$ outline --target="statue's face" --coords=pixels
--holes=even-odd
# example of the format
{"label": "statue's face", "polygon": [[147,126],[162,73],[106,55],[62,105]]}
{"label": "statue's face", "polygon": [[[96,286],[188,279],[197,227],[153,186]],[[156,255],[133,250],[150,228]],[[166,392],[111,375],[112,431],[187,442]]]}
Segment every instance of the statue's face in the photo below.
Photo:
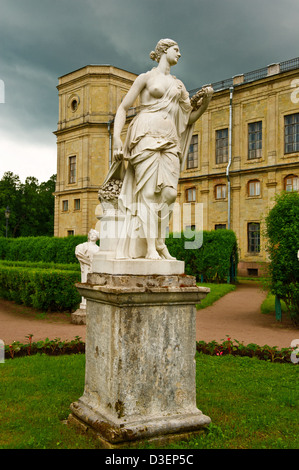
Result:
{"label": "statue's face", "polygon": [[89,240],[92,241],[97,241],[98,237],[98,235],[96,231],[95,230],[91,230],[89,233]]}
{"label": "statue's face", "polygon": [[168,61],[171,66],[177,64],[178,61],[181,56],[178,44],[173,46],[169,47],[166,52],[166,54]]}

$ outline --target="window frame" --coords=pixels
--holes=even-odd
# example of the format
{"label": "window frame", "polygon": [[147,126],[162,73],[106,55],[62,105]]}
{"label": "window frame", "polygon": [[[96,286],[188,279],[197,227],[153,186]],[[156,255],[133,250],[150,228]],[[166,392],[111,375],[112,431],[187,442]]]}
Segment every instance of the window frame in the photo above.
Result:
{"label": "window frame", "polygon": [[[193,169],[198,168],[198,134],[194,134],[191,139],[190,145],[188,151],[186,165],[186,169]],[[193,141],[196,140],[196,142]],[[191,150],[192,147],[192,152]]]}
{"label": "window frame", "polygon": [[[288,192],[295,192],[299,191],[299,180],[298,176],[294,174],[289,174],[291,175],[287,175],[284,179],[284,190]],[[287,180],[291,180],[291,185],[292,189],[290,190],[287,189]],[[294,181],[296,181],[295,185],[294,182]]]}
{"label": "window frame", "polygon": [[67,200],[62,200],[62,211],[64,212],[68,212],[69,208],[69,201]]}
{"label": "window frame", "polygon": [[[81,210],[81,200],[80,198],[76,198],[75,200],[74,198],[74,211],[78,211]],[[77,203],[78,202],[79,202],[78,206],[80,207],[76,207]]]}
{"label": "window frame", "polygon": [[69,179],[68,177],[69,184],[73,184],[76,183],[77,179],[77,159],[76,155],[74,155],[67,157],[69,158],[68,162],[69,164],[68,169],[68,173]]}
{"label": "window frame", "polygon": [[[228,162],[228,128],[222,128],[224,129],[219,129],[215,131],[215,161],[217,165],[219,164],[223,164]],[[226,131],[226,135],[224,136],[220,135],[225,131]]]}
{"label": "window frame", "polygon": [[262,155],[263,131],[263,123],[261,119],[260,121],[256,121],[254,122],[248,123],[248,154],[247,159],[250,160],[262,159]]}
{"label": "window frame", "polygon": [[[227,185],[223,183],[222,183],[215,185],[214,192],[215,198],[217,201],[221,200],[225,200],[227,197]],[[222,196],[218,197],[218,188],[220,189],[221,195]],[[224,188],[224,193],[223,191]]]}
{"label": "window frame", "polygon": [[[260,229],[260,222],[248,222],[247,227],[247,233],[248,249],[248,253],[253,255],[255,254],[259,254],[261,250],[261,245],[260,234],[261,236]],[[254,230],[255,227],[258,227],[258,230]]]}
{"label": "window frame", "polygon": [[[249,198],[256,197],[260,197],[261,195],[261,181],[257,179],[252,179],[254,180],[249,180],[247,184],[247,194]],[[253,184],[254,186],[254,192],[255,193],[251,194],[251,188]],[[258,183],[258,192],[256,191],[257,185]]]}
{"label": "window frame", "polygon": [[[293,113],[284,116],[284,154],[287,154],[299,152],[299,113]],[[294,122],[291,122],[287,123],[287,120],[294,118]],[[290,142],[286,142],[287,138],[288,137],[292,137],[291,141]],[[287,129],[289,129],[293,131],[288,133],[287,133]],[[287,149],[288,146],[291,146],[291,149]],[[294,132],[294,130],[297,126],[296,132]]]}
{"label": "window frame", "polygon": [[[186,188],[185,191],[185,201],[190,203],[195,202],[196,202],[196,188],[197,187],[193,186],[189,188]],[[192,197],[190,200],[188,195],[189,195],[192,190]]]}

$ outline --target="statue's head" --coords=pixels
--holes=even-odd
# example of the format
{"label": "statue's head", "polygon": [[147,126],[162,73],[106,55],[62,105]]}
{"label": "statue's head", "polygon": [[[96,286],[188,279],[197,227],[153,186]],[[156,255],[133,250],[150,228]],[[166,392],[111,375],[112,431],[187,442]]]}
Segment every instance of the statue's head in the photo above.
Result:
{"label": "statue's head", "polygon": [[170,47],[178,45],[177,42],[171,39],[169,39],[165,38],[167,39],[162,39],[158,42],[154,51],[151,51],[150,56],[151,59],[156,61],[159,62],[162,55],[162,54],[166,53],[166,52]]}
{"label": "statue's head", "polygon": [[99,232],[94,229],[91,229],[88,234],[88,241],[95,241],[99,240],[100,237]]}

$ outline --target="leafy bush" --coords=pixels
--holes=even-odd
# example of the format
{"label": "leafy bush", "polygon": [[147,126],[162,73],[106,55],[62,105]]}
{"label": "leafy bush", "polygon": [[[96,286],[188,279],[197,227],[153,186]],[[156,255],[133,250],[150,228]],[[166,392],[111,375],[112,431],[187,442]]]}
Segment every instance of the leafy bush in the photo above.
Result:
{"label": "leafy bush", "polygon": [[0,297],[28,306],[48,311],[58,311],[71,310],[75,309],[80,302],[81,297],[75,286],[75,282],[80,282],[81,276],[80,271],[63,270],[53,269],[42,269],[23,267],[13,267],[3,266],[0,262]]}
{"label": "leafy bush", "polygon": [[207,343],[203,341],[198,341],[196,344],[196,350],[205,354],[220,356],[230,354],[228,355],[238,356],[255,357],[261,360],[264,360],[272,362],[281,362],[293,363],[291,358],[294,348],[283,348],[279,350],[276,346],[270,346],[268,345],[260,346],[254,343],[250,343],[245,345],[237,340],[232,340],[228,337],[220,343],[213,341]]}
{"label": "leafy bush", "polygon": [[87,236],[83,235],[74,236],[61,238],[57,237],[48,237],[44,236],[38,237],[28,237],[10,238],[0,237],[0,259],[19,261],[28,261],[33,262],[38,261],[58,263],[68,264],[77,262],[75,255],[75,247],[79,244],[87,241]]}
{"label": "leafy bush", "polygon": [[266,219],[266,235],[268,239],[267,245],[270,261],[269,270],[270,278],[270,288],[272,293],[285,302],[288,312],[295,324],[299,322],[299,262],[297,257],[297,253],[299,248],[299,194],[296,192],[284,192],[276,196],[276,204],[270,211]]}
{"label": "leafy bush", "polygon": [[185,237],[183,231],[178,238],[178,234],[170,234],[166,241],[170,254],[180,260],[185,261],[185,270],[186,274],[196,276],[197,280],[201,280],[201,282],[226,282],[227,278],[234,279],[235,275],[235,269],[238,263],[237,239],[235,233],[231,230],[214,230],[212,231],[203,231],[203,243],[201,247],[197,249],[184,249],[185,242],[190,240]]}

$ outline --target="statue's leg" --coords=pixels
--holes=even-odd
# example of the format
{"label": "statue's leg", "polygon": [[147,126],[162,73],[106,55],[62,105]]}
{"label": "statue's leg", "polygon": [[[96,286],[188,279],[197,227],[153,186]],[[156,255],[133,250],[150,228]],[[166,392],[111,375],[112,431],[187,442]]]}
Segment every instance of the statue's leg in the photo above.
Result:
{"label": "statue's leg", "polygon": [[158,209],[160,205],[160,197],[155,193],[155,189],[154,178],[150,178],[145,184],[141,191],[140,203],[142,206],[139,210],[139,217],[143,225],[143,229],[147,243],[147,252],[145,257],[148,259],[162,259],[156,248],[156,242],[158,235],[159,226],[158,225]]}
{"label": "statue's leg", "polygon": [[162,205],[160,213],[159,222],[159,236],[156,240],[156,247],[158,252],[162,258],[166,259],[175,260],[176,258],[171,256],[169,252],[165,243],[166,227],[169,223],[170,218],[172,211],[172,207],[176,199],[177,191],[172,187],[165,186],[161,191]]}

